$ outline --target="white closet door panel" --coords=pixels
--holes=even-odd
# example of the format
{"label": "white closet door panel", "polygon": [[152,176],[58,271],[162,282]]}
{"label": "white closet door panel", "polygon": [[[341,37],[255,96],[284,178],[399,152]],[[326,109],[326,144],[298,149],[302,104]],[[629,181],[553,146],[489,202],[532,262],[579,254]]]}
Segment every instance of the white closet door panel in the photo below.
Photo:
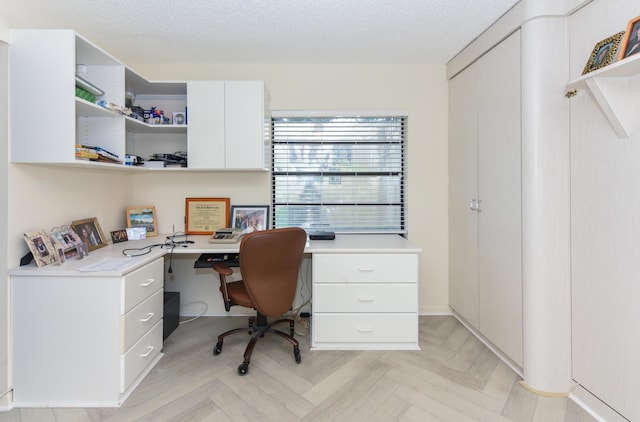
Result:
{"label": "white closet door panel", "polygon": [[479,196],[481,200],[479,218],[479,318],[481,331],[485,335],[518,364],[522,366],[522,265],[521,152],[520,33],[516,32],[480,59],[479,64],[479,91],[480,105],[478,109],[479,157]]}
{"label": "white closet door panel", "polygon": [[225,81],[189,81],[187,85],[188,159],[188,168],[213,169],[220,169],[225,167]]}
{"label": "white closet door panel", "polygon": [[478,170],[477,155],[477,66],[473,65],[450,81],[449,108],[450,133],[449,148],[449,248],[450,306],[470,323],[478,328],[478,260],[477,249],[478,245],[477,212],[470,208],[471,201],[477,198],[477,174]]}
{"label": "white closet door panel", "polygon": [[627,139],[618,139],[598,107],[588,95],[578,95],[571,103],[572,124],[571,165],[571,220],[572,370],[572,378],[586,389],[614,408],[629,420],[640,420],[640,360],[637,355],[640,350],[640,337],[638,326],[640,319],[640,284],[638,278],[640,271],[640,249],[637,244],[640,231],[640,168],[637,161],[640,156],[640,135],[636,134]]}

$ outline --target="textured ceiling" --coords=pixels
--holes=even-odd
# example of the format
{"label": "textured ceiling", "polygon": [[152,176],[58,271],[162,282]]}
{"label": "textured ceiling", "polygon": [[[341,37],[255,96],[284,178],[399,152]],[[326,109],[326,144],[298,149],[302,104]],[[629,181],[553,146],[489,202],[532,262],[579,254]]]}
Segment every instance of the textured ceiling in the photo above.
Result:
{"label": "textured ceiling", "polygon": [[444,64],[515,4],[517,0],[152,0],[0,0],[0,22],[10,28],[71,28],[127,63],[353,63]]}

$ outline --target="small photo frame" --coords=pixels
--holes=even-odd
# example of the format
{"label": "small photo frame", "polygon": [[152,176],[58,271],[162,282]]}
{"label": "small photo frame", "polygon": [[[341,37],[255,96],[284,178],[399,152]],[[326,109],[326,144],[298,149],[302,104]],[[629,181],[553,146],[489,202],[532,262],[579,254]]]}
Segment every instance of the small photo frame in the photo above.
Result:
{"label": "small photo frame", "polygon": [[231,206],[231,215],[229,227],[246,230],[246,233],[268,229],[269,217],[269,205],[252,205],[248,206]]}
{"label": "small photo frame", "polygon": [[61,227],[54,227],[51,231],[50,236],[54,246],[60,249],[61,262],[64,262],[69,259],[74,257],[80,259],[88,255],[87,247],[77,233],[69,226],[66,225]]}
{"label": "small photo frame", "polygon": [[96,217],[79,220],[76,220],[71,223],[72,228],[80,237],[86,246],[89,252],[103,247],[107,245],[104,235]]}
{"label": "small photo frame", "polygon": [[60,261],[59,251],[54,246],[51,240],[45,230],[38,230],[23,234],[24,238],[33,257],[38,267],[42,267]]}
{"label": "small photo frame", "polygon": [[113,244],[120,243],[128,240],[127,230],[125,229],[120,229],[122,230],[111,231],[110,233]]}
{"label": "small photo frame", "polygon": [[588,61],[583,70],[583,75],[611,64],[617,56],[618,48],[625,31],[618,33],[599,42],[595,46]]}
{"label": "small photo frame", "polygon": [[627,26],[626,34],[622,42],[618,58],[620,60],[624,59],[640,52],[640,15],[630,21]]}
{"label": "small photo frame", "polygon": [[227,224],[229,220],[229,214],[230,198],[186,198],[185,213],[185,234],[205,234],[210,235],[219,228],[224,228]]}
{"label": "small photo frame", "polygon": [[127,222],[127,228],[133,228],[140,227],[145,228],[147,237],[155,236],[158,235],[156,215],[154,206],[136,206],[126,208]]}

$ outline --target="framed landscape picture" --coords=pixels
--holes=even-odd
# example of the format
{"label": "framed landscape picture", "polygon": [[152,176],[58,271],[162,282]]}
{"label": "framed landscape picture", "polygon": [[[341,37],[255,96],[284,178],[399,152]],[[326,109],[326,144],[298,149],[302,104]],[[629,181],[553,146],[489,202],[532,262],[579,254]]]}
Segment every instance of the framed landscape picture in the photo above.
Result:
{"label": "framed landscape picture", "polygon": [[146,229],[146,236],[154,236],[158,235],[155,207],[153,206],[138,206],[134,207],[128,207],[126,211],[127,215],[127,228],[141,227]]}

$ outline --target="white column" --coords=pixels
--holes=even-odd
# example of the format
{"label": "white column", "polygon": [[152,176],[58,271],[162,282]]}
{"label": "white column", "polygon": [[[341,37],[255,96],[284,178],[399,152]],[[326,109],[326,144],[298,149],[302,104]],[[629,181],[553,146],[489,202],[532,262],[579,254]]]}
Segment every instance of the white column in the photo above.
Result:
{"label": "white column", "polygon": [[522,23],[522,112],[523,272],[523,325],[524,385],[533,391],[544,394],[566,394],[569,388],[570,374],[570,171],[569,100],[564,97],[564,87],[568,78],[568,63],[567,18],[560,16],[541,15]]}

